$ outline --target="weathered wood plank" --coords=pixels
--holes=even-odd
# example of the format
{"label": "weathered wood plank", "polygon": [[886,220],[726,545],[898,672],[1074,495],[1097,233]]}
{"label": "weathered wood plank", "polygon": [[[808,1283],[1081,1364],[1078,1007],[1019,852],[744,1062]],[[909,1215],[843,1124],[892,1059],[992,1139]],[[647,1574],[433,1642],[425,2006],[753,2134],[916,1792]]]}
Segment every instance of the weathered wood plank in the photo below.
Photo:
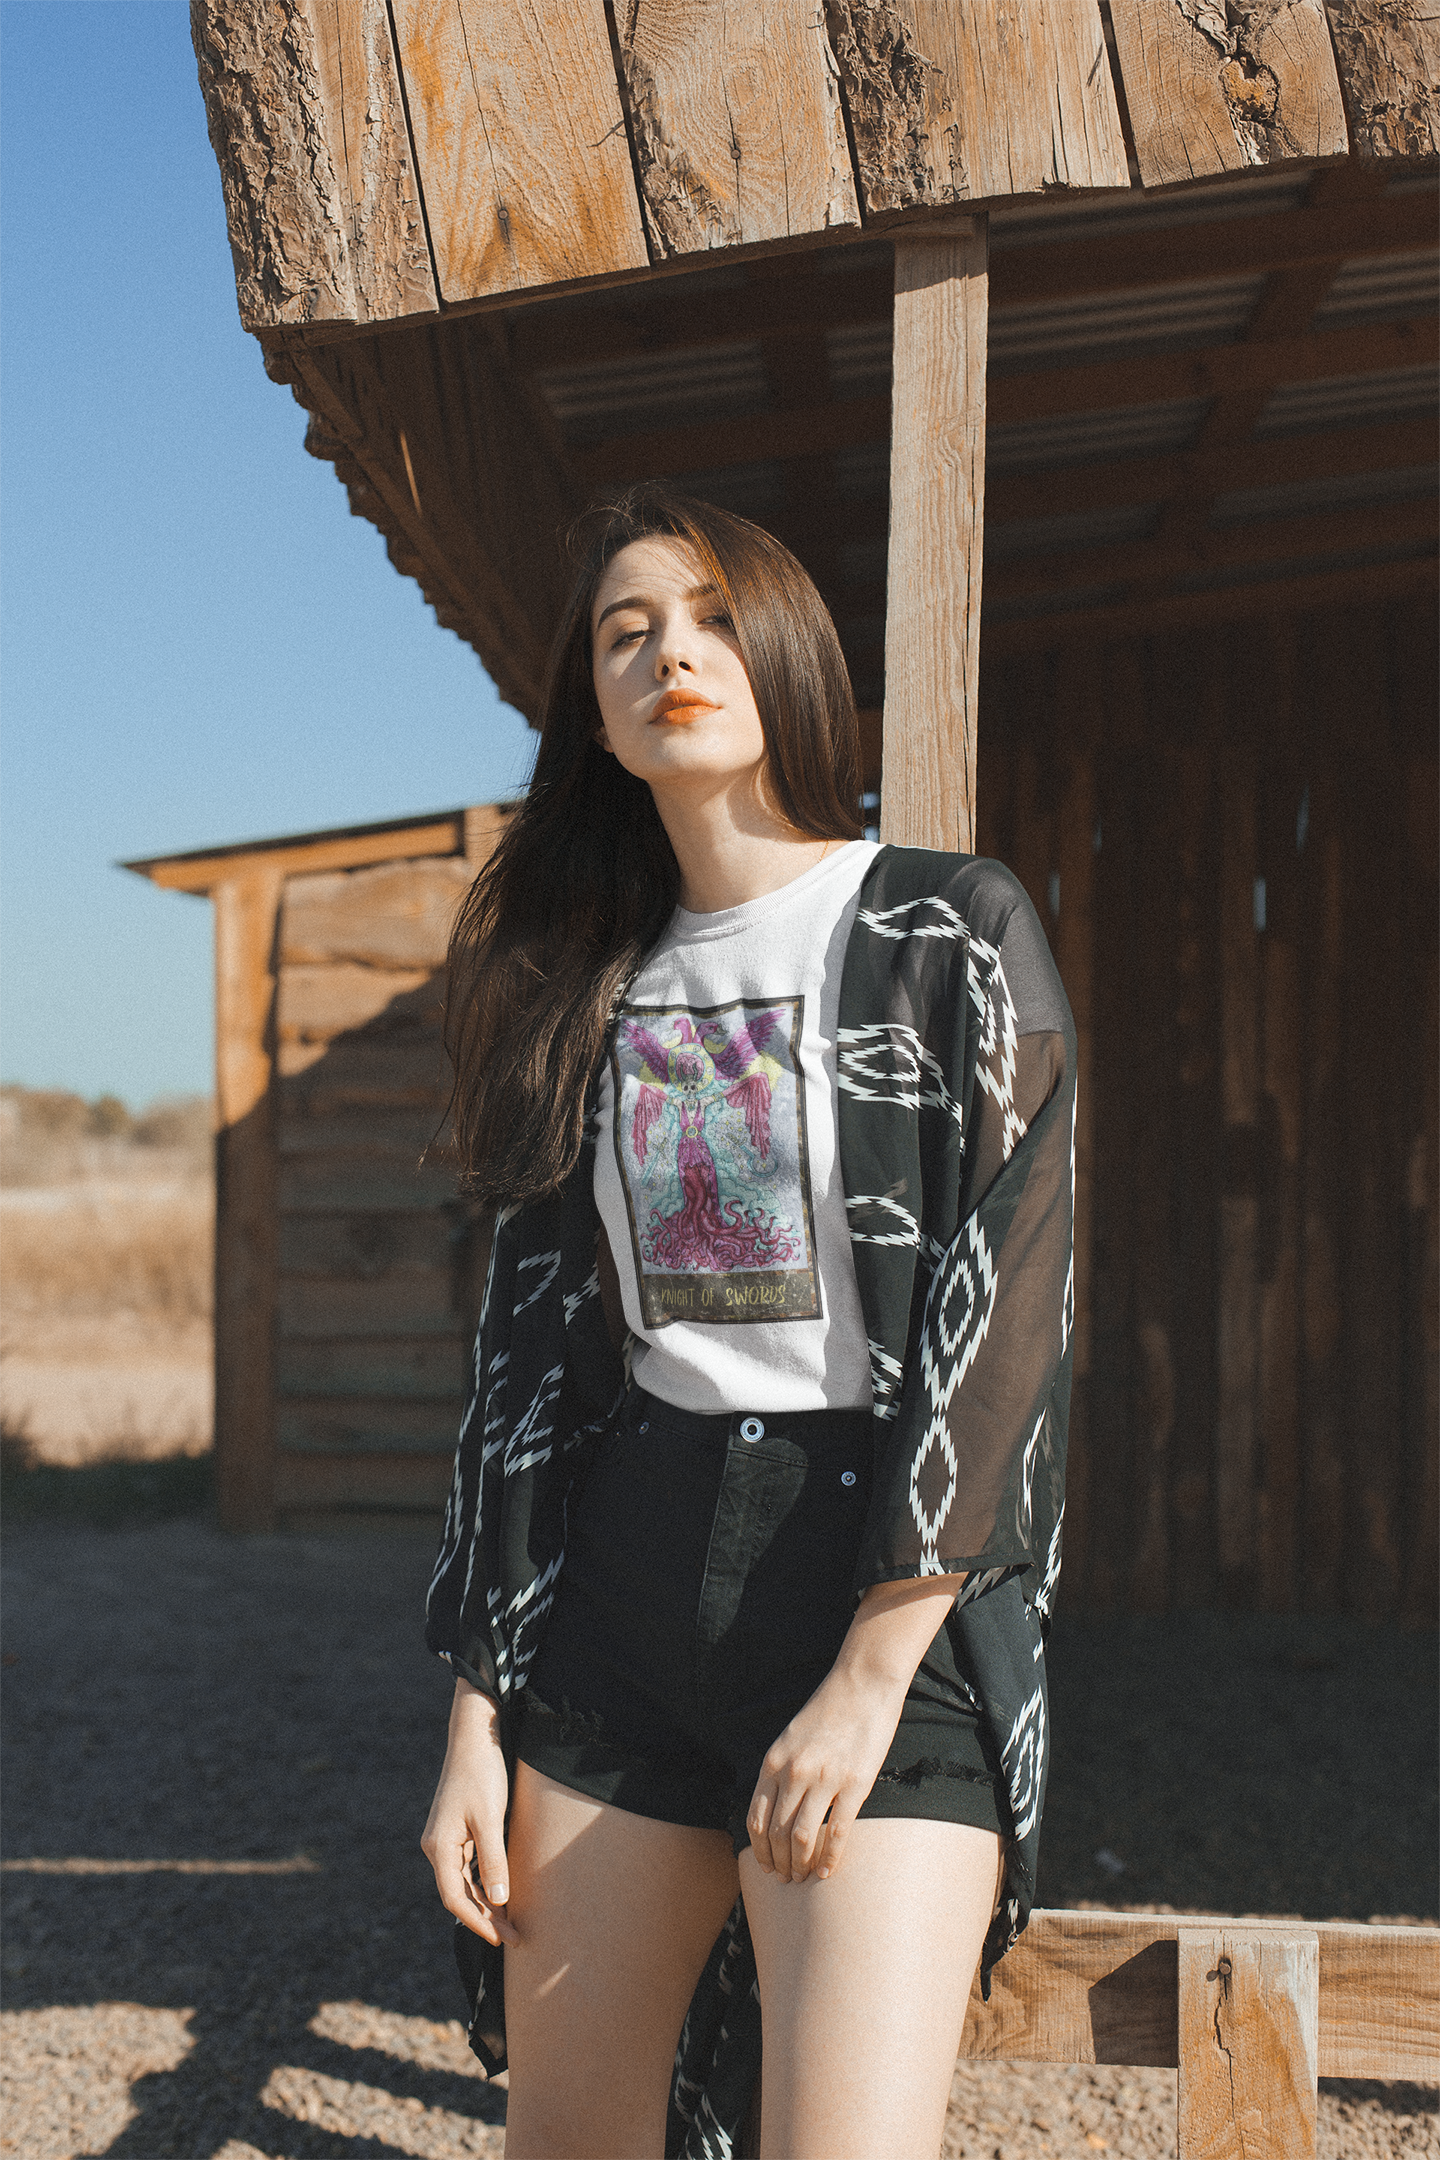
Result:
{"label": "weathered wood plank", "polygon": [[294,876],[287,883],[281,922],[281,963],[321,965],[345,960],[372,968],[435,970],[443,966],[454,913],[475,875],[465,857],[386,865],[370,870]]}
{"label": "weathered wood plank", "polygon": [[1319,1943],[1314,1930],[1252,1930],[1235,1922],[1222,1928],[1181,1926],[1178,1939],[1178,2015],[1179,2033],[1178,2160],[1314,2160],[1316,2141]]}
{"label": "weathered wood plank", "polygon": [[191,23],[211,141],[220,167],[242,321],[251,330],[332,320],[362,322],[435,311],[436,297],[384,0],[192,0]]}
{"label": "weathered wood plank", "polygon": [[1322,0],[1263,0],[1261,5],[1227,9],[1221,0],[1112,0],[1112,21],[1143,186],[1153,187],[1228,170],[1344,155],[1347,147],[1345,116]]}
{"label": "weathered wood plank", "polygon": [[1327,12],[1350,116],[1352,148],[1362,158],[1428,157],[1440,150],[1440,27],[1433,12],[1416,0],[1327,0]]}
{"label": "weathered wood plank", "polygon": [[1059,913],[1051,944],[1071,1008],[1077,1035],[1074,1254],[1075,1279],[1073,1379],[1068,1443],[1062,1597],[1070,1586],[1083,1593],[1088,1576],[1092,1462],[1090,1396],[1092,1357],[1092,1262],[1095,1125],[1094,1054],[1094,748],[1099,732],[1099,656],[1086,645],[1068,647],[1061,656],[1056,702],[1065,717],[1065,754],[1057,821]]}
{"label": "weathered wood plank", "polygon": [[364,1159],[347,1150],[336,1154],[284,1157],[279,1171],[279,1204],[283,1214],[354,1212],[366,1214],[413,1210],[427,1202],[441,1209],[455,1197],[455,1173],[441,1166],[420,1166],[397,1159]]}
{"label": "weathered wood plank", "polygon": [[276,1162],[272,1090],[274,951],[282,878],[263,860],[215,887],[216,1049],[217,1137],[216,1151],[215,1442],[217,1495],[221,1523],[230,1530],[262,1530],[273,1525],[274,1423],[273,1390],[276,1281]]}
{"label": "weathered wood plank", "polygon": [[454,1339],[461,1323],[454,1307],[454,1277],[449,1267],[424,1273],[388,1274],[378,1280],[280,1278],[277,1298],[279,1334],[282,1340],[368,1338],[383,1335],[414,1338],[441,1335]]}
{"label": "weathered wood plank", "polygon": [[422,1340],[373,1338],[362,1341],[281,1341],[276,1352],[276,1385],[279,1396],[291,1398],[367,1397],[452,1404],[456,1399],[465,1346],[462,1334],[449,1338],[438,1336]]}
{"label": "weathered wood plank", "polygon": [[1035,0],[1021,11],[988,2],[961,10],[941,0],[827,0],[826,14],[843,84],[858,163],[862,205],[869,214],[1003,197],[1054,187],[1125,187],[1130,182],[1098,7],[1059,0]]}
{"label": "weathered wood plank", "polygon": [[656,257],[668,257],[856,225],[859,220],[839,92],[838,73],[819,8],[783,0],[631,0],[618,22],[623,81],[647,223]]}
{"label": "weathered wood plank", "polygon": [[449,1095],[449,1070],[438,1029],[411,1036],[403,1034],[341,1037],[333,1041],[279,1042],[276,1060],[282,1115],[323,1117],[373,1110],[434,1107],[437,1119]]}
{"label": "weathered wood plank", "polygon": [[[1248,1593],[1256,1559],[1256,1432],[1258,1349],[1256,1292],[1258,1113],[1259,1109],[1258,954],[1254,912],[1256,769],[1253,745],[1243,741],[1226,741],[1220,777],[1221,857],[1220,922],[1220,1107],[1224,1142],[1218,1249],[1217,1402],[1215,1432],[1215,1492],[1218,1559],[1222,1583],[1233,1598]],[[1233,689],[1229,670],[1221,666],[1215,687],[1228,712]]]}
{"label": "weathered wood plank", "polygon": [[[960,2054],[971,2059],[1121,2064],[1175,2068],[1179,2062],[1179,1937],[1182,1930],[1225,1931],[1240,1925],[1248,1937],[1285,1939],[1297,1932],[1293,1921],[1232,1921],[1222,1917],[1037,1909],[1015,1947],[994,1970],[990,2002],[982,2002],[977,1978],[969,2001]],[[1312,1931],[1319,1947],[1317,2072],[1321,2076],[1432,2080],[1440,2046],[1440,1930],[1323,1922]]]}
{"label": "weathered wood plank", "polygon": [[371,1109],[334,1115],[297,1114],[291,1105],[283,1103],[277,1125],[279,1151],[282,1157],[321,1154],[352,1156],[360,1165],[383,1160],[388,1170],[414,1168],[434,1136],[438,1117],[431,1105],[421,1109]]}
{"label": "weathered wood plank", "polygon": [[315,1276],[335,1281],[367,1281],[444,1268],[448,1265],[454,1227],[449,1211],[434,1205],[405,1211],[353,1211],[280,1216],[277,1266],[286,1277]]}
{"label": "weathered wood plank", "polygon": [[448,1495],[451,1467],[449,1457],[437,1453],[433,1458],[402,1453],[397,1455],[307,1456],[287,1453],[278,1458],[276,1488],[277,1507],[285,1517],[296,1511],[346,1513],[392,1512],[439,1513]]}
{"label": "weathered wood plank", "polygon": [[1304,786],[1303,749],[1296,708],[1297,674],[1293,619],[1276,621],[1270,633],[1263,686],[1268,724],[1262,731],[1261,861],[1266,891],[1266,924],[1261,940],[1263,1186],[1259,1280],[1259,1421],[1262,1467],[1259,1526],[1261,1603],[1269,1610],[1294,1611],[1301,1576],[1297,1540],[1302,1451],[1299,1386],[1300,1259],[1298,1229],[1298,1187],[1303,1125],[1303,1058],[1300,995],[1301,947],[1306,930],[1297,847],[1297,816]]}
{"label": "weathered wood plank", "polygon": [[242,860],[264,861],[288,876],[420,857],[445,857],[463,852],[464,811],[418,821],[401,820],[335,833],[325,832],[287,836],[281,840],[199,850],[189,855],[127,861],[124,867],[140,872],[162,887],[207,894],[218,879],[233,875]]}
{"label": "weathered wood plank", "polygon": [[983,219],[945,233],[896,239],[883,772],[881,827],[883,840],[955,851],[973,851],[976,701],[978,693],[984,492],[986,332],[986,233]]}
{"label": "weathered wood plank", "polygon": [[452,1400],[419,1401],[367,1398],[280,1399],[277,1410],[277,1441],[282,1453],[347,1455],[376,1454],[452,1456],[463,1405],[463,1373],[457,1372],[456,1392]]}
{"label": "weathered wood plank", "polygon": [[418,1028],[437,1028],[444,987],[431,971],[391,969],[343,962],[320,966],[289,964],[281,970],[278,1004],[278,1027],[282,1039],[326,1040],[353,1030],[395,1030],[413,1034]]}
{"label": "weathered wood plank", "polygon": [[501,11],[479,0],[396,0],[395,20],[441,293],[448,302],[645,266],[648,261],[602,0],[525,0]]}

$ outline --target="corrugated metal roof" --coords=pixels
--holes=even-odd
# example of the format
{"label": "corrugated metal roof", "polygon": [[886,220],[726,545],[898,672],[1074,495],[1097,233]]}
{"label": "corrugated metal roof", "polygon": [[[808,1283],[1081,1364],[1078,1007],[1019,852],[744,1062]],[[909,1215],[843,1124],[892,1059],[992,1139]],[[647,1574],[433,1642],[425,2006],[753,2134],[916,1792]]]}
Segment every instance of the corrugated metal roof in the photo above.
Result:
{"label": "corrugated metal roof", "polygon": [[1038,518],[986,522],[983,547],[987,563],[1002,563],[1033,556],[1078,552],[1089,548],[1140,541],[1149,537],[1158,523],[1161,507],[1159,502],[1145,505],[1126,505],[1093,511]]}
{"label": "corrugated metal roof", "polygon": [[1000,204],[989,211],[992,252],[1051,242],[1117,237],[1139,230],[1156,230],[1303,208],[1312,178],[1310,169],[1290,170],[1279,173],[1225,174],[1213,182],[1150,196],[1137,189],[1116,190],[1112,195],[1059,203],[1052,197]]}
{"label": "corrugated metal roof", "polygon": [[1314,330],[1331,330],[1434,313],[1440,308],[1440,251],[1429,249],[1411,253],[1350,259],[1343,264],[1311,321]]}
{"label": "corrugated metal roof", "polygon": [[1039,470],[1058,466],[1183,450],[1193,443],[1210,404],[1207,398],[1194,398],[1057,416],[997,426],[987,432],[986,465],[990,474]]}
{"label": "corrugated metal roof", "polygon": [[1429,365],[1279,385],[1272,394],[1257,421],[1255,434],[1263,438],[1357,424],[1393,422],[1434,413],[1437,405],[1437,373]]}
{"label": "corrugated metal roof", "polygon": [[989,318],[988,363],[992,373],[1079,363],[1119,351],[1151,352],[1228,343],[1242,336],[1265,282],[1263,274],[1236,276],[1114,291],[1056,302],[995,307]]}
{"label": "corrugated metal roof", "polygon": [[1369,472],[1329,475],[1257,489],[1237,490],[1216,497],[1211,508],[1211,524],[1226,525],[1265,519],[1274,519],[1432,497],[1438,492],[1435,466],[1426,464]]}
{"label": "corrugated metal roof", "polygon": [[647,427],[697,424],[713,418],[742,416],[767,410],[771,400],[758,342],[749,341],[646,355],[547,370],[536,377],[568,444],[582,445]]}
{"label": "corrugated metal roof", "polygon": [[[1259,274],[1145,287],[1039,304],[998,306],[990,312],[988,331],[988,368],[994,374],[1081,363],[1119,352],[1155,352],[1231,343],[1243,334],[1265,281]],[[832,327],[825,336],[832,391],[840,397],[884,394],[891,381],[891,325],[888,319]]]}

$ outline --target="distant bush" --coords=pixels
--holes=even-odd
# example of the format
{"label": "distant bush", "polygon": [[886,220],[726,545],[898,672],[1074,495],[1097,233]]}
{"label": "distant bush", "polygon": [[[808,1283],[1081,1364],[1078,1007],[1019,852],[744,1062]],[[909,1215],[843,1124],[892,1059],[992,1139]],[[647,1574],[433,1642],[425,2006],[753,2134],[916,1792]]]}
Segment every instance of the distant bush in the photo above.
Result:
{"label": "distant bush", "polygon": [[121,1448],[82,1466],[63,1466],[41,1463],[24,1432],[0,1434],[0,1510],[9,1522],[59,1517],[81,1520],[108,1527],[136,1521],[153,1521],[207,1512],[213,1501],[213,1461],[209,1453],[175,1455],[142,1461]]}
{"label": "distant bush", "polygon": [[212,1109],[207,1097],[160,1098],[136,1114],[117,1095],[106,1093],[90,1101],[71,1091],[28,1088],[11,1084],[0,1088],[0,1187],[50,1186],[87,1178],[155,1174],[161,1152],[170,1159],[164,1166],[171,1175],[207,1175],[211,1168]]}
{"label": "distant bush", "polygon": [[153,1192],[137,1179],[121,1197],[109,1196],[102,1204],[86,1198],[83,1185],[59,1204],[35,1208],[7,1205],[0,1247],[0,1298],[10,1312],[97,1317],[122,1312],[165,1317],[178,1322],[209,1316],[213,1303],[213,1207],[210,1188],[198,1182]]}

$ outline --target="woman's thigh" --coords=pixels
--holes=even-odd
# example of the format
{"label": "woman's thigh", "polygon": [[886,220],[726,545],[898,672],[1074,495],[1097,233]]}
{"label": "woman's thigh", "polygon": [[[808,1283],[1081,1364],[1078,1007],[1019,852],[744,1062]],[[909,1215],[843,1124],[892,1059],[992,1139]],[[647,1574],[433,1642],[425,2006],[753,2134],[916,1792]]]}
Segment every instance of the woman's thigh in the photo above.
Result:
{"label": "woman's thigh", "polygon": [[939,2152],[947,2099],[974,1971],[996,1900],[1000,1842],[993,1832],[950,1822],[876,1818],[853,1825],[842,1868],[832,1878],[787,1884],[764,1874],[748,1851],[740,1859],[741,1883],[757,1957],[764,2031],[762,2146],[763,2160],[932,2160]]}
{"label": "woman's thigh", "polygon": [[696,1981],[737,1895],[736,1864],[727,1834],[656,1822],[577,1794],[520,1762],[516,1768],[508,1844],[511,1873],[509,1912],[522,1941],[505,1953],[505,2004],[510,2076],[506,2145],[508,2160],[660,2160],[674,2050]]}

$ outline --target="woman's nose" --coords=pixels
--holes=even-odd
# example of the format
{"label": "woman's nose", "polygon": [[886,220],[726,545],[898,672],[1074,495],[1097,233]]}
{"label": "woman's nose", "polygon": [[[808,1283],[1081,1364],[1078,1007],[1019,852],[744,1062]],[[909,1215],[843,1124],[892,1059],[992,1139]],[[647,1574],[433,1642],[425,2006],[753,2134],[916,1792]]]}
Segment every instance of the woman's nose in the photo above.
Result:
{"label": "woman's nose", "polygon": [[687,631],[689,626],[677,622],[667,624],[657,642],[655,663],[657,679],[664,680],[673,672],[693,672],[693,659],[690,652]]}

